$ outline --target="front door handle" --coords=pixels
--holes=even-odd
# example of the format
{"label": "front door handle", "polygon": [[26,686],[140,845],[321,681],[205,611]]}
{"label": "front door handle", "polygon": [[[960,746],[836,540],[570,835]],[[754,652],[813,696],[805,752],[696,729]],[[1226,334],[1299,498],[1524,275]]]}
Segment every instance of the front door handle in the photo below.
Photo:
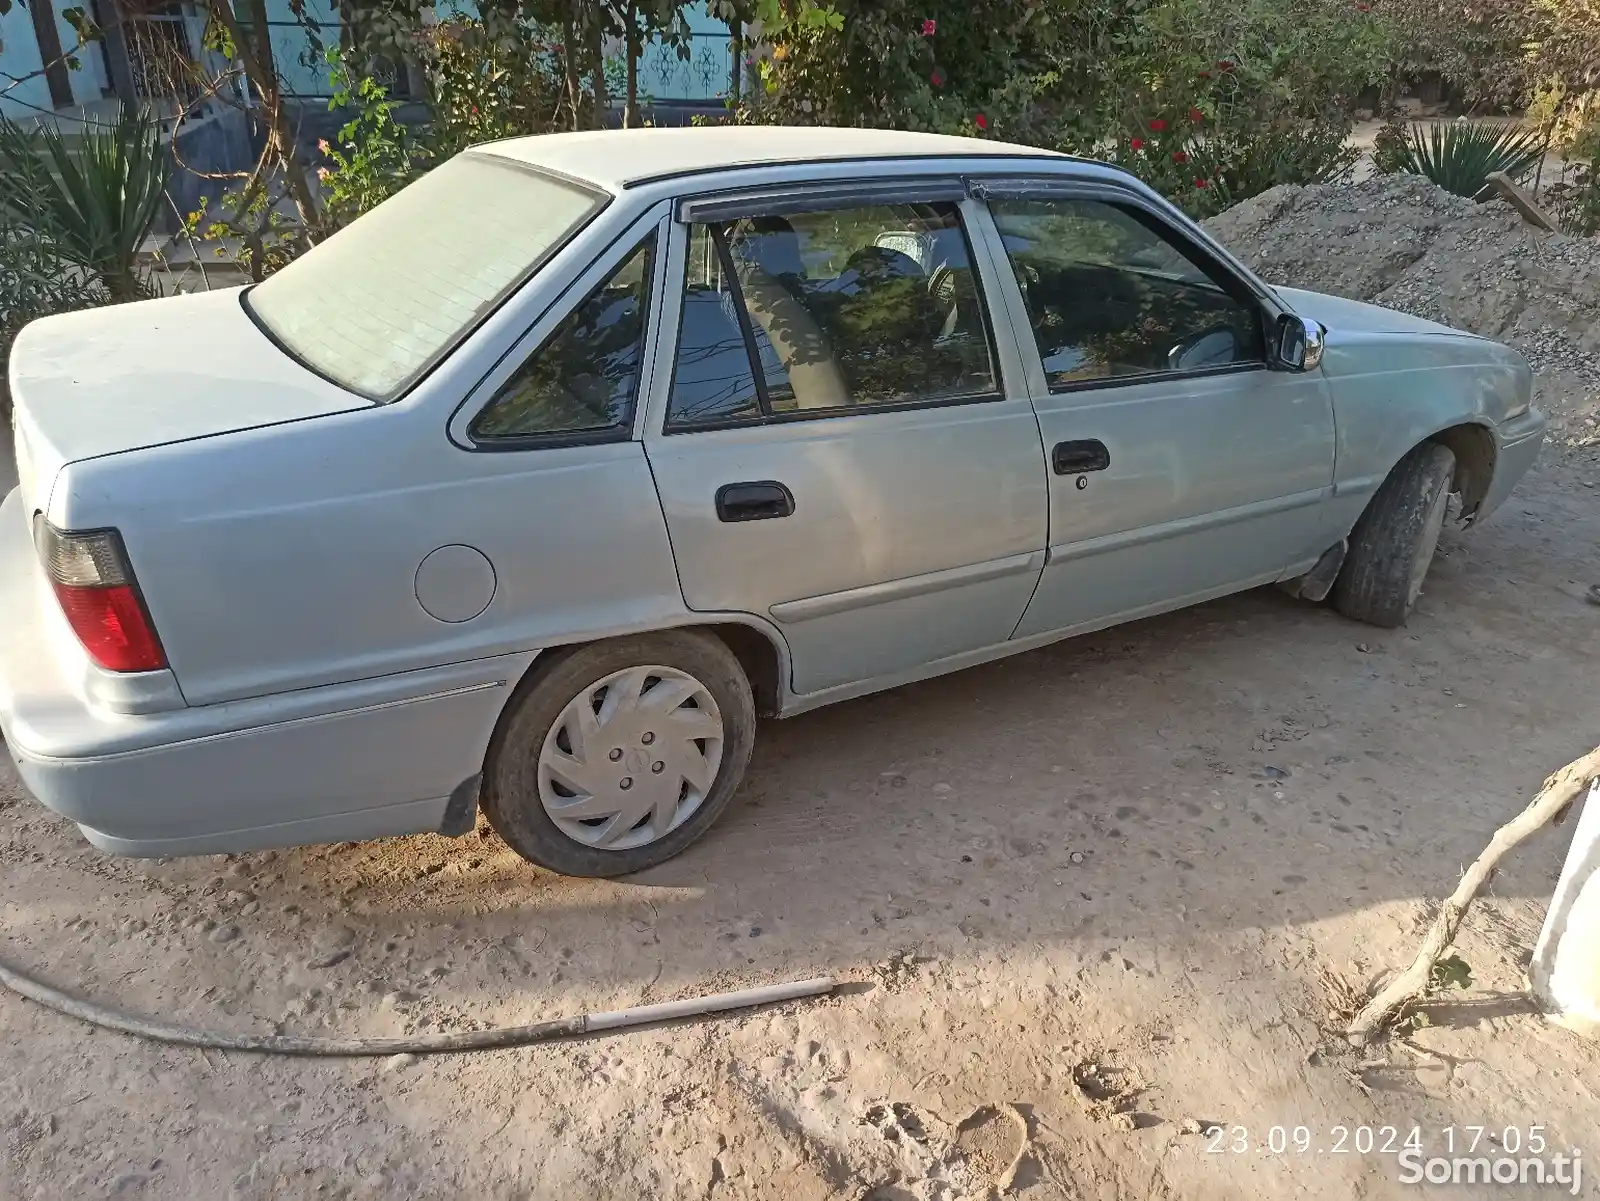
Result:
{"label": "front door handle", "polygon": [[1088,439],[1056,443],[1052,451],[1052,467],[1055,473],[1061,475],[1072,475],[1103,470],[1109,467],[1110,459],[1107,447],[1100,440]]}
{"label": "front door handle", "polygon": [[717,490],[715,501],[718,518],[723,522],[739,522],[782,518],[794,514],[795,502],[792,494],[786,486],[776,481],[727,483]]}

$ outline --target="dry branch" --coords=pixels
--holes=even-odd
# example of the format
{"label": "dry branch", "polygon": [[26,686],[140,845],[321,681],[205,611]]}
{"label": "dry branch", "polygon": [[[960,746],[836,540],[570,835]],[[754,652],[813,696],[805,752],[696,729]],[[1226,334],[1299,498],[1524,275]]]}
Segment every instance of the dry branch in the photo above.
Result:
{"label": "dry branch", "polygon": [[1424,994],[1435,964],[1451,944],[1473,899],[1509,852],[1540,829],[1563,818],[1567,810],[1600,774],[1600,746],[1549,776],[1533,800],[1519,815],[1499,828],[1478,858],[1468,867],[1452,895],[1445,900],[1412,964],[1368,1001],[1349,1026],[1345,1034],[1355,1046],[1365,1046],[1384,1028],[1403,1004]]}

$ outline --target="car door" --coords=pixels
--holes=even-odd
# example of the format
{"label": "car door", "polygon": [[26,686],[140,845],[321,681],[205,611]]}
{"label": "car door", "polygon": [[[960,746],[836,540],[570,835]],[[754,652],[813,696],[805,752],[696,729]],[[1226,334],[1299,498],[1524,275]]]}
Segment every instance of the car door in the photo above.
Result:
{"label": "car door", "polygon": [[711,197],[684,203],[673,231],[663,322],[676,332],[645,438],[687,605],[697,611],[751,613],[776,624],[790,647],[794,692],[804,694],[922,673],[926,665],[1006,641],[1027,605],[1042,566],[1049,500],[1039,433],[1014,339],[995,339],[985,299],[998,286],[993,262],[974,256],[966,228],[976,208],[952,183],[830,188],[732,201]]}
{"label": "car door", "polygon": [[994,185],[985,188],[996,251],[1013,269],[1005,283],[1015,325],[1031,370],[1031,388],[1050,472],[1049,552],[1041,583],[1017,631],[1017,637],[1098,625],[1195,602],[1304,571],[1337,539],[1328,512],[1335,447],[1331,395],[1319,371],[1300,374],[1268,369],[1265,342],[1270,311],[1253,287],[1136,194],[1116,189]]}

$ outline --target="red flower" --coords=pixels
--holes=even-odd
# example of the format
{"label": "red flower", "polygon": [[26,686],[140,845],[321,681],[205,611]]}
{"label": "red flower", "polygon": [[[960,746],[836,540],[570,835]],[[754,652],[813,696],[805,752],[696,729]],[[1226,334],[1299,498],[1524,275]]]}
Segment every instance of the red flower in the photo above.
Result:
{"label": "red flower", "polygon": [[930,81],[934,87],[942,87],[945,81],[945,77],[941,71],[935,70],[930,76]]}
{"label": "red flower", "polygon": [[1184,151],[1180,150],[1174,152],[1172,156],[1174,162],[1180,164],[1186,163],[1189,160],[1187,155]]}
{"label": "red flower", "polygon": [[1130,140],[1130,147],[1133,151],[1138,152],[1143,150],[1145,144],[1143,139],[1135,137]]}
{"label": "red flower", "polygon": [[1204,120],[1204,113],[1197,108],[1191,108],[1189,115],[1192,122],[1198,123]]}
{"label": "red flower", "polygon": [[1370,9],[1370,4],[1364,3],[1358,3],[1356,6],[1357,10],[1361,12],[1368,12]]}
{"label": "red flower", "polygon": [[1149,121],[1149,127],[1152,132],[1159,133],[1163,131],[1167,128],[1167,124],[1166,120],[1160,118]]}
{"label": "red flower", "polygon": [[1200,78],[1208,79],[1211,78],[1211,72],[1202,69],[1198,74]]}
{"label": "red flower", "polygon": [[987,118],[984,114],[980,113],[974,117],[974,123],[977,129],[981,131],[987,130],[989,122]]}
{"label": "red flower", "polygon": [[1230,73],[1234,71],[1235,65],[1231,60],[1219,60],[1216,65],[1219,70],[1225,73]]}
{"label": "red flower", "polygon": [[923,19],[921,26],[921,33],[923,37],[931,37],[935,35],[936,31],[936,21],[933,19]]}
{"label": "red flower", "polygon": [[1207,187],[1209,183],[1209,180],[1204,178],[1199,178],[1194,181],[1196,189],[1203,189]]}

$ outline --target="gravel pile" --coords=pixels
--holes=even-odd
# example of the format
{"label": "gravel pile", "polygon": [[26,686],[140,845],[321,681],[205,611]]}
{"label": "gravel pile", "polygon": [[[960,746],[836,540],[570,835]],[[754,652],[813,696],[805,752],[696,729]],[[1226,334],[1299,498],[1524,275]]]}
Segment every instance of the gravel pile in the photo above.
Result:
{"label": "gravel pile", "polygon": [[1421,177],[1401,174],[1376,177],[1355,185],[1280,186],[1207,220],[1206,228],[1268,280],[1379,304],[1509,343],[1526,355],[1539,375],[1535,400],[1552,418],[1552,442],[1574,447],[1600,445],[1600,240],[1545,233],[1525,223],[1508,204],[1498,201],[1482,204],[1450,194]]}

